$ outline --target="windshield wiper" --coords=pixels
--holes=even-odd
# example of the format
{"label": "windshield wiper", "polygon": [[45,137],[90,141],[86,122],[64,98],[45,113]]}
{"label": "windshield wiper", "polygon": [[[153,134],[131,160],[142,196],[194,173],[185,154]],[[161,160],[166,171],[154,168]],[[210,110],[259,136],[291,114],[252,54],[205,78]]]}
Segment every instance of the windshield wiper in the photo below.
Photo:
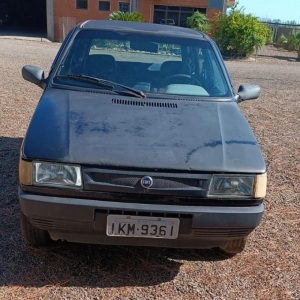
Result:
{"label": "windshield wiper", "polygon": [[94,77],[84,75],[74,74],[68,74],[66,75],[58,75],[55,77],[62,78],[66,78],[89,83],[102,87],[109,90],[113,90],[114,89],[113,85],[107,83]]}
{"label": "windshield wiper", "polygon": [[72,79],[84,82],[87,82],[110,90],[120,94],[125,92],[126,91],[116,90],[115,91],[114,86],[117,86],[122,88],[127,91],[126,95],[127,94],[134,96],[138,96],[146,99],[146,95],[141,91],[124,85],[107,80],[97,78],[85,75],[77,74],[69,74],[65,75],[58,75],[55,77],[61,78],[65,78]]}
{"label": "windshield wiper", "polygon": [[[136,96],[139,96],[143,98],[146,98],[146,96],[143,91],[138,90],[121,84],[106,80],[103,80],[104,82],[112,84],[122,88],[128,91],[132,96],[132,94]],[[124,93],[124,91],[116,90],[114,90],[115,92],[120,93]]]}

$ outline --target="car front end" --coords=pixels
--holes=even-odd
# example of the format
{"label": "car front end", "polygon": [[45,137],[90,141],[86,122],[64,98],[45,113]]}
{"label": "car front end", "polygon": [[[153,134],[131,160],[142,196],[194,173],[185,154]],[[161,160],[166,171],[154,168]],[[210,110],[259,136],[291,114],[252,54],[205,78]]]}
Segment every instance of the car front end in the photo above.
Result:
{"label": "car front end", "polygon": [[49,77],[45,79],[42,69],[29,66],[23,68],[23,78],[43,88],[44,92],[32,118],[21,148],[19,175],[19,198],[21,209],[21,225],[24,238],[31,244],[37,246],[46,245],[52,240],[63,240],[71,242],[185,248],[208,248],[219,247],[231,255],[242,251],[247,237],[260,223],[264,209],[263,201],[267,185],[266,166],[257,141],[237,102],[258,97],[260,91],[258,86],[245,85],[235,94],[225,66],[214,43],[207,37],[191,30],[160,25],[105,21],[92,21],[80,25],[69,34],[61,48],[51,68]]}
{"label": "car front end", "polygon": [[21,186],[19,196],[22,212],[33,226],[49,233],[52,240],[64,240],[72,242],[107,244],[112,245],[128,245],[151,246],[183,248],[208,248],[217,247],[224,248],[230,241],[244,239],[260,223],[264,208],[262,200],[265,194],[266,180],[266,174],[256,175],[217,174],[197,173],[193,174],[179,173],[163,173],[159,172],[101,169],[89,166],[78,166],[36,161],[32,162],[21,160],[20,167],[20,178]]}

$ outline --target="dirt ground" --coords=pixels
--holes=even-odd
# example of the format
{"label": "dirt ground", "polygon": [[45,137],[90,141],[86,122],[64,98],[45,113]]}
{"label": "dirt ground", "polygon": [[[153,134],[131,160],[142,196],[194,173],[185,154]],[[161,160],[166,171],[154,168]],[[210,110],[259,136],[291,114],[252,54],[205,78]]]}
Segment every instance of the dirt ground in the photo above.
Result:
{"label": "dirt ground", "polygon": [[18,182],[17,175],[19,149],[30,119],[41,94],[41,90],[22,79],[20,71],[23,65],[28,64],[39,66],[47,70],[58,49],[58,44],[16,40],[0,40],[0,295],[1,299],[143,299],[300,299],[300,133],[300,64],[291,59],[278,58],[274,59],[261,55],[257,61],[226,61],[236,89],[242,83],[260,84],[263,93],[259,100],[249,101],[240,104],[260,143],[268,168],[268,190],[265,202],[266,211],[262,223],[250,236],[245,251],[231,259],[214,250],[191,250],[157,249],[130,247],[113,247],[93,245],[59,244],[49,249],[33,249],[27,246],[21,236],[19,225],[19,207],[17,195]]}

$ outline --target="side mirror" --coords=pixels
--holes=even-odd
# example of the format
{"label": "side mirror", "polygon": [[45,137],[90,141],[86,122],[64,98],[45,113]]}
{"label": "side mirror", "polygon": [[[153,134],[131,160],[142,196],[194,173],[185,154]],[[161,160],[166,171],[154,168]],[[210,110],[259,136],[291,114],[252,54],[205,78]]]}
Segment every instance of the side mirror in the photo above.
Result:
{"label": "side mirror", "polygon": [[257,99],[260,95],[261,90],[259,86],[257,85],[247,84],[243,84],[239,87],[237,95],[237,102],[241,102],[247,100],[253,99]]}
{"label": "side mirror", "polygon": [[40,68],[32,66],[27,65],[22,68],[22,75],[24,79],[32,83],[37,85],[43,89],[45,89],[46,85],[44,74],[44,70],[43,70]]}

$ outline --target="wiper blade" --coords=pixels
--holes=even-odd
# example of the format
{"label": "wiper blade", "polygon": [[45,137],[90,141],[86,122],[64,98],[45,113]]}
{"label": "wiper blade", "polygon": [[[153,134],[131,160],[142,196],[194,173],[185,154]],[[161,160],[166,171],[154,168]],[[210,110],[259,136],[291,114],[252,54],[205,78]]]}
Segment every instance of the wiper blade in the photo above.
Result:
{"label": "wiper blade", "polygon": [[[112,84],[122,88],[132,93],[129,94],[135,94],[133,95],[139,96],[143,98],[146,98],[146,96],[143,91],[138,90],[121,84],[117,83],[111,81],[103,80],[104,82]],[[124,91],[115,90],[114,91],[118,93],[122,93]]]}
{"label": "wiper blade", "polygon": [[104,82],[104,81],[97,78],[85,75],[73,74],[68,74],[66,75],[58,75],[55,77],[62,78],[66,78],[89,83],[96,85],[109,90],[113,90],[114,88],[114,86],[113,85],[108,83],[109,82]]}
{"label": "wiper blade", "polygon": [[78,74],[68,74],[66,75],[58,75],[55,77],[62,78],[67,78],[90,83],[110,90],[120,94],[125,92],[120,90],[115,90],[114,87],[117,86],[122,88],[131,93],[126,93],[134,96],[138,96],[146,99],[146,95],[141,91],[121,84],[111,81],[90,76]]}

